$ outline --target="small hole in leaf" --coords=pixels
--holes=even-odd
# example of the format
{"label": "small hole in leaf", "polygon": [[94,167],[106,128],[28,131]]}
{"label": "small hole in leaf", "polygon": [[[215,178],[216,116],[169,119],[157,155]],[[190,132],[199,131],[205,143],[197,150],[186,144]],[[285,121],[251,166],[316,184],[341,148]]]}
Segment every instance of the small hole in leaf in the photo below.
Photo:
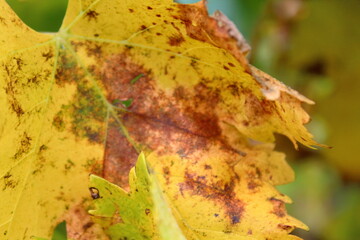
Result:
{"label": "small hole in leaf", "polygon": [[12,0],[6,0],[7,2],[23,22],[33,29],[40,32],[57,32],[61,25],[64,17],[68,2],[68,0],[45,1],[41,0],[30,0],[26,1]]}
{"label": "small hole in leaf", "polygon": [[91,187],[89,188],[91,196],[93,199],[97,199],[100,198],[99,190],[98,189],[94,187]]}

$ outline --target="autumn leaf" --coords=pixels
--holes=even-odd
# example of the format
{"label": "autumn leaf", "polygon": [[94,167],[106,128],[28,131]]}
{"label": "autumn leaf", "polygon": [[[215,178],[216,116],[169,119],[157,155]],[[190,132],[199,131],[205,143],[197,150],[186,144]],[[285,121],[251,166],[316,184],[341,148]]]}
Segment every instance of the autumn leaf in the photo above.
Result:
{"label": "autumn leaf", "polygon": [[128,193],[119,187],[93,174],[90,178],[90,188],[94,201],[95,209],[90,211],[90,214],[100,217],[102,222],[108,224],[107,232],[112,239],[185,239],[182,234],[167,204],[162,195],[161,190],[154,177],[149,174],[144,154],[141,154],[136,165],[130,172],[130,192]]}
{"label": "autumn leaf", "polygon": [[87,189],[89,173],[94,173],[129,191],[128,174],[141,151],[145,152],[159,179],[160,188],[164,190],[175,218],[187,239],[223,239],[226,233],[227,239],[243,237],[287,239],[296,238],[288,234],[296,227],[307,228],[303,224],[287,215],[284,204],[291,201],[276,191],[273,185],[284,184],[293,180],[293,173],[284,160],[284,155],[273,151],[274,134],[279,133],[287,136],[295,145],[299,142],[308,146],[317,145],[303,125],[310,119],[301,106],[301,102],[308,100],[248,64],[237,38],[230,33],[224,22],[208,16],[204,2],[190,5],[177,4],[169,0],[149,1],[71,0],[62,26],[58,33],[46,34],[35,32],[22,23],[4,0],[0,0],[0,65],[0,145],[1,173],[0,232],[7,240],[27,239],[32,236],[49,238],[55,226],[64,219],[80,219],[68,229],[84,229],[93,224],[78,218],[79,209],[84,210],[90,196]]}

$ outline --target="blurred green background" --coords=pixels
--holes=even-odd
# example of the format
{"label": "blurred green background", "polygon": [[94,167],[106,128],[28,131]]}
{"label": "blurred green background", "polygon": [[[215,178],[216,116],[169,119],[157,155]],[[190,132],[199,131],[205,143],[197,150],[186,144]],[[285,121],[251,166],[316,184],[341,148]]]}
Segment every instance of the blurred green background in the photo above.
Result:
{"label": "blurred green background", "polygon": [[[295,234],[309,240],[351,240],[360,238],[360,154],[356,151],[360,149],[360,100],[360,91],[360,0],[213,0],[209,0],[209,11],[220,9],[237,25],[253,49],[249,57],[252,64],[291,86],[316,102],[314,106],[304,106],[313,118],[308,127],[318,141],[333,147],[333,149],[310,150],[305,148],[295,151],[289,141],[279,135],[277,139],[277,149],[287,153],[287,158],[296,172],[296,182],[278,188],[296,202],[288,207],[290,214],[304,221],[310,228],[310,232],[296,231]],[[23,21],[36,30],[46,32],[56,32],[61,24],[67,4],[67,0],[7,0]],[[179,0],[179,2],[186,3],[196,2],[196,0]]]}

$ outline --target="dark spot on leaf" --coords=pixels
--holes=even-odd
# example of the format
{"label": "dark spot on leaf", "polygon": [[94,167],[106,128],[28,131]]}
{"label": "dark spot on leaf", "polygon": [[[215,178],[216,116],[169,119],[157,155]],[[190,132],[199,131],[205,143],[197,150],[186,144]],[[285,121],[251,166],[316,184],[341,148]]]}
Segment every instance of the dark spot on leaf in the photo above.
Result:
{"label": "dark spot on leaf", "polygon": [[214,216],[217,217],[220,215],[216,213],[215,212]]}
{"label": "dark spot on leaf", "polygon": [[90,10],[86,12],[86,16],[88,19],[88,21],[92,20],[96,20],[98,15],[100,14],[98,13],[97,12],[93,10]]}
{"label": "dark spot on leaf", "polygon": [[253,234],[251,229],[249,229],[247,233],[247,235],[252,235]]}
{"label": "dark spot on leaf", "polygon": [[89,57],[93,56],[97,58],[101,58],[102,56],[102,50],[101,46],[97,44],[93,44],[93,45],[88,44],[86,48],[87,48],[87,53]]}
{"label": "dark spot on leaf", "polygon": [[240,96],[240,90],[238,85],[234,84],[231,84],[227,86],[227,90],[228,88],[233,96],[238,96],[236,97]]}
{"label": "dark spot on leaf", "polygon": [[286,216],[286,212],[285,203],[281,200],[274,198],[270,198],[269,200],[273,205],[273,210],[274,211],[270,212],[281,218]]}
{"label": "dark spot on leaf", "polygon": [[14,101],[11,102],[11,106],[12,110],[16,113],[17,117],[19,117],[23,115],[24,113],[24,112],[18,101],[15,98]]}
{"label": "dark spot on leaf", "polygon": [[88,223],[84,224],[82,228],[84,229],[82,230],[86,230],[93,226],[95,224],[92,222],[86,222]]}
{"label": "dark spot on leaf", "polygon": [[203,176],[199,176],[194,173],[189,173],[188,170],[185,174],[185,182],[180,184],[180,192],[186,191],[190,191],[194,195],[200,195],[209,200],[213,201],[217,204],[222,205],[232,225],[240,222],[242,214],[244,211],[244,204],[241,200],[237,199],[234,190],[236,178],[233,179],[228,183],[220,185],[208,185],[207,180]]}
{"label": "dark spot on leaf", "polygon": [[147,27],[144,25],[143,24],[140,28],[141,30],[145,30]]}
{"label": "dark spot on leaf", "polygon": [[152,10],[153,8],[149,6],[147,6],[148,11],[149,10]]}
{"label": "dark spot on leaf", "polygon": [[256,182],[251,179],[248,183],[247,187],[248,187],[249,190],[253,190],[259,186]]}
{"label": "dark spot on leaf", "polygon": [[54,56],[52,51],[50,49],[47,53],[43,53],[42,55],[45,59],[45,61],[47,61],[53,57]]}
{"label": "dark spot on leaf", "polygon": [[232,67],[236,67],[235,66],[233,63],[229,62],[228,65]]}
{"label": "dark spot on leaf", "polygon": [[240,222],[240,219],[238,215],[235,215],[231,217],[232,221],[232,224],[235,224]]}
{"label": "dark spot on leaf", "polygon": [[148,215],[149,215],[151,211],[149,210],[151,209],[145,209],[145,214]]}
{"label": "dark spot on leaf", "polygon": [[291,226],[283,224],[278,224],[278,228],[279,228],[288,232],[290,232],[296,227],[292,226]]}
{"label": "dark spot on leaf", "polygon": [[156,17],[161,17],[161,15],[160,14],[156,14]]}
{"label": "dark spot on leaf", "polygon": [[67,171],[71,169],[71,168],[75,166],[75,163],[69,159],[68,159],[64,166],[65,170]]}
{"label": "dark spot on leaf", "polygon": [[205,163],[204,168],[207,170],[212,169],[212,167],[210,165],[206,164]]}
{"label": "dark spot on leaf", "polygon": [[182,42],[183,43],[185,41],[184,37],[180,34],[175,34],[177,35],[173,35],[168,38],[169,39],[168,42],[171,46],[180,46]]}
{"label": "dark spot on leaf", "polygon": [[90,187],[89,189],[91,196],[93,199],[97,199],[101,197],[98,189],[94,187]]}
{"label": "dark spot on leaf", "polygon": [[99,34],[95,33],[94,36],[95,37],[99,37]]}
{"label": "dark spot on leaf", "polygon": [[130,13],[133,13],[135,11],[132,9],[128,9]]}
{"label": "dark spot on leaf", "polygon": [[180,29],[176,26],[174,22],[171,22],[172,27],[175,29],[180,33]]}
{"label": "dark spot on leaf", "polygon": [[65,123],[63,119],[63,113],[64,112],[60,111],[54,116],[52,124],[58,131],[64,131],[65,129]]}
{"label": "dark spot on leaf", "polygon": [[3,178],[4,182],[4,185],[2,191],[4,191],[9,188],[12,189],[13,189],[18,185],[18,181],[15,181],[13,178],[12,174],[9,173],[11,172],[7,172],[4,176]]}
{"label": "dark spot on leaf", "polygon": [[27,133],[28,132],[24,132],[22,136],[20,141],[20,145],[17,151],[14,156],[14,159],[18,159],[24,155],[24,154],[28,153],[31,147],[31,143],[32,139]]}
{"label": "dark spot on leaf", "polygon": [[224,64],[223,68],[226,70],[231,70],[226,66]]}

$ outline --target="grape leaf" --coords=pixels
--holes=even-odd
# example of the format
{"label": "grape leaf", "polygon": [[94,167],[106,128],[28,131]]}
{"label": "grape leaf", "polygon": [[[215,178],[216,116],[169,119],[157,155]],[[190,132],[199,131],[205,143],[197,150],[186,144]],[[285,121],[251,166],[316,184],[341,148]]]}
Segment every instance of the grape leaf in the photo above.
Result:
{"label": "grape leaf", "polygon": [[[287,183],[293,179],[293,173],[286,163],[282,154],[273,151],[273,145],[265,143],[274,141],[274,133],[284,134],[296,145],[297,141],[308,146],[318,145],[303,125],[310,119],[300,105],[305,98],[251,67],[239,47],[238,39],[233,38],[228,29],[207,14],[204,2],[191,5],[176,4],[169,0],[150,1],[70,0],[65,19],[58,33],[44,34],[33,31],[20,21],[4,0],[0,0],[0,65],[0,151],[0,188],[2,196],[0,204],[0,233],[7,239],[16,240],[37,236],[49,238],[55,226],[65,218],[65,212],[85,202],[89,197],[86,186],[89,172],[100,175],[128,190],[128,173],[134,165],[140,151],[152,152],[149,161],[159,175],[160,186],[167,192],[171,209],[178,211],[180,205],[195,208],[193,218],[186,212],[173,212],[182,230],[197,229],[204,219],[198,217],[205,214],[209,219],[202,228],[201,234],[209,235],[212,228],[221,235],[225,231],[229,237],[233,234],[287,238],[289,232],[296,227],[307,228],[288,216],[283,205],[290,200],[277,192],[273,185]],[[213,219],[207,207],[214,207],[220,220]],[[191,239],[199,234],[190,230],[183,233]],[[256,220],[262,222],[249,229],[249,224]],[[277,94],[268,94],[269,89]]]}
{"label": "grape leaf", "polygon": [[111,239],[180,239],[185,239],[182,235],[181,231],[170,211],[155,178],[149,174],[144,154],[140,154],[136,167],[132,168],[129,175],[130,183],[130,192],[128,193],[119,187],[95,175],[91,175],[90,180],[90,189],[92,192],[94,200],[95,209],[90,211],[90,213],[101,218],[102,221],[107,221],[109,225],[107,231]]}

